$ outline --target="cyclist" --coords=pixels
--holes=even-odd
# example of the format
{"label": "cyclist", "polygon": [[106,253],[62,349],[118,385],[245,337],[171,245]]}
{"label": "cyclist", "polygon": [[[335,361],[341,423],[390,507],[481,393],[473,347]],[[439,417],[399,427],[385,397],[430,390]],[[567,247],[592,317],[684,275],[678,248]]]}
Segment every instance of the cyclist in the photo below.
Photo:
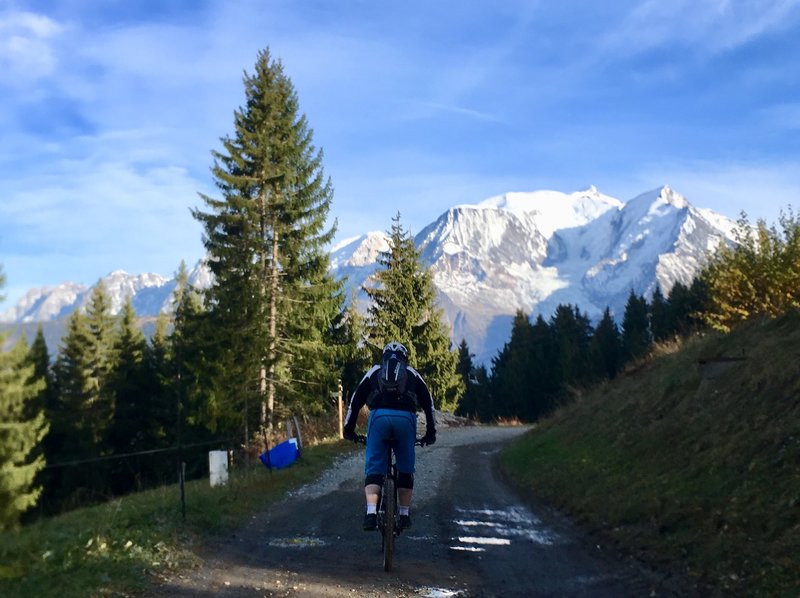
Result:
{"label": "cyclist", "polygon": [[366,532],[377,528],[377,504],[385,473],[388,469],[387,456],[384,440],[392,436],[395,440],[394,449],[397,467],[398,509],[398,528],[403,529],[411,528],[410,507],[413,491],[415,464],[416,412],[419,407],[424,411],[426,419],[426,433],[420,441],[422,445],[434,444],[436,440],[433,399],[421,375],[408,364],[409,354],[405,346],[394,340],[384,347],[380,364],[374,365],[364,376],[353,394],[344,423],[344,437],[358,442],[355,427],[359,412],[366,403],[370,410],[366,443],[365,470],[366,510],[363,527]]}

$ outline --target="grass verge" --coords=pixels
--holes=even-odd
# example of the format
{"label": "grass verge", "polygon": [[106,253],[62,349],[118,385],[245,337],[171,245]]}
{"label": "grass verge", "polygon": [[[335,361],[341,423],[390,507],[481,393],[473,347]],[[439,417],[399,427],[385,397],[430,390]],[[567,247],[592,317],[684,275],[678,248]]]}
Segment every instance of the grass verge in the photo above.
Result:
{"label": "grass verge", "polygon": [[589,393],[556,413],[506,450],[502,458],[503,466],[528,492],[568,512],[594,532],[653,563],[681,568],[705,595],[800,596],[800,359],[800,313],[794,312],[774,321],[755,321],[727,335],[708,335],[653,358],[635,371]]}
{"label": "grass verge", "polygon": [[227,485],[211,488],[207,479],[188,482],[185,487],[186,505],[186,521],[182,519],[179,489],[176,484],[116,499],[106,504],[78,510],[30,525],[18,531],[0,535],[0,595],[7,598],[56,596],[60,598],[117,595],[124,595],[147,586],[148,579],[162,571],[191,565],[196,559],[195,550],[206,538],[238,527],[253,513],[263,510],[283,496],[286,492],[316,478],[338,455],[353,450],[354,444],[342,442],[325,443],[305,449],[300,458],[292,467],[270,473],[260,463],[232,471]]}

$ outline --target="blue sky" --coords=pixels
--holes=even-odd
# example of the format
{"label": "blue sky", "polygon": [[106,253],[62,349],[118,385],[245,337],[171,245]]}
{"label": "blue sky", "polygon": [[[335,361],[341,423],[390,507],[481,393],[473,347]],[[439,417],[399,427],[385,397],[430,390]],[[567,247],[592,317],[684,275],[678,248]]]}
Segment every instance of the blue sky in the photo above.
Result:
{"label": "blue sky", "polygon": [[449,207],[507,192],[549,189],[571,192],[593,185],[622,201],[667,183],[694,203],[734,218],[741,212],[775,223],[780,209],[800,202],[800,0],[493,1],[239,0],[0,0],[0,262],[7,279],[0,311],[11,307],[26,289],[72,281],[90,285],[114,269],[172,276],[183,259],[191,267],[203,254],[200,228],[189,209],[201,205],[197,192],[215,194],[209,171],[221,137],[232,133],[233,112],[243,101],[242,73],[251,71],[258,51],[268,46],[293,82],[336,192],[330,215],[338,220],[338,239],[387,228],[398,210],[406,227],[416,233]]}

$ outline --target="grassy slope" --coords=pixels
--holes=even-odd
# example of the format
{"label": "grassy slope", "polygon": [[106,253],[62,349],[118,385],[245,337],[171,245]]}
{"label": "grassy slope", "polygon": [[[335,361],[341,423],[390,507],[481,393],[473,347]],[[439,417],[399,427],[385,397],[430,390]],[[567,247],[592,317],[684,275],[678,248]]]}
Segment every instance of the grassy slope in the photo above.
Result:
{"label": "grassy slope", "polygon": [[148,577],[162,570],[190,565],[204,539],[241,525],[252,513],[262,510],[284,495],[287,490],[314,479],[339,454],[352,450],[354,445],[342,441],[307,448],[296,464],[289,468],[269,473],[259,462],[246,469],[232,472],[227,486],[211,488],[207,479],[188,482],[185,491],[187,507],[186,522],[182,521],[179,488],[175,485],[136,494],[102,505],[79,510],[28,526],[18,532],[0,534],[0,597],[56,596],[60,598],[123,594],[146,585]]}
{"label": "grassy slope", "polygon": [[[800,313],[794,312],[776,321],[755,321],[726,336],[712,335],[694,339],[671,351],[664,350],[637,370],[586,395],[542,423],[503,455],[503,466],[533,494],[569,512],[593,530],[636,553],[663,564],[678,564],[709,593],[724,595],[800,595]],[[744,358],[735,362],[718,358]]]}

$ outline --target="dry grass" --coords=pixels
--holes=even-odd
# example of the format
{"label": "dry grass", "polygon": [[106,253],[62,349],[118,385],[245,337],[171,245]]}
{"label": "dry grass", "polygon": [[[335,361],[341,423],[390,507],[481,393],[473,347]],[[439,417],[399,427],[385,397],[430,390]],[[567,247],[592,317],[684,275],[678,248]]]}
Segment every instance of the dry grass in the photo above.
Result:
{"label": "dry grass", "polygon": [[186,483],[186,521],[182,518],[179,488],[172,485],[132,495],[32,524],[19,531],[0,535],[0,596],[6,598],[35,596],[39,598],[54,596],[61,598],[109,595],[123,596],[146,585],[148,578],[165,570],[190,565],[194,560],[195,547],[206,544],[209,534],[219,534],[238,526],[253,513],[264,509],[291,489],[313,480],[340,454],[354,449],[353,444],[342,442],[321,442],[314,447],[307,447],[298,461],[291,467],[269,473],[258,461],[233,468],[228,485],[211,488],[207,478]]}
{"label": "dry grass", "polygon": [[581,400],[557,412],[505,454],[505,465],[538,495],[567,510],[600,534],[655,561],[677,565],[712,595],[800,595],[800,443],[800,313],[794,312],[777,320],[752,322],[728,335],[713,335],[692,339],[673,351],[670,346],[617,380],[583,396]]}

